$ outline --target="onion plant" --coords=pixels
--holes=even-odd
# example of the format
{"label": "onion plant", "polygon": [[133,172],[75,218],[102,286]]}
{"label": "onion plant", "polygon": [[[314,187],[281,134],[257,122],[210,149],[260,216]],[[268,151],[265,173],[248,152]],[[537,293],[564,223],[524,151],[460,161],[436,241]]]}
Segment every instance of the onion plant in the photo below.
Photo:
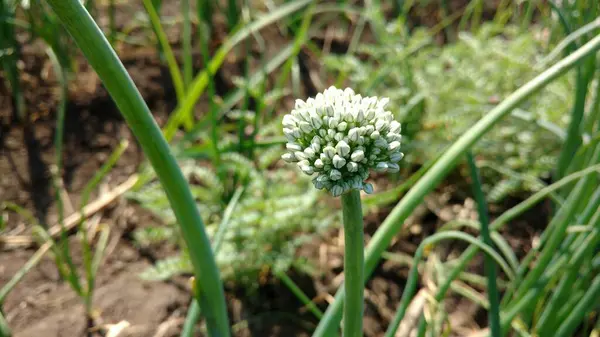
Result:
{"label": "onion plant", "polygon": [[373,193],[373,185],[365,182],[371,170],[379,172],[399,172],[399,162],[404,154],[400,152],[401,140],[401,124],[393,120],[393,114],[385,108],[390,99],[373,97],[362,97],[349,88],[343,90],[331,87],[314,97],[306,100],[296,100],[295,108],[283,118],[283,130],[288,140],[286,147],[288,151],[282,157],[285,161],[296,163],[302,172],[313,177],[313,183],[316,188],[326,190],[336,197],[341,196],[342,202],[344,233],[344,256],[345,298],[343,334],[348,337],[362,336],[364,272],[364,239],[363,216],[360,197],[360,192]]}
{"label": "onion plant", "polygon": [[[93,298],[97,276],[108,242],[111,229],[107,226],[99,226],[97,233],[89,230],[83,210],[87,204],[92,193],[111,170],[124,152],[128,145],[128,141],[122,141],[94,176],[85,186],[81,195],[81,201],[79,210],[80,216],[76,227],[79,241],[81,245],[83,270],[79,270],[73,261],[73,255],[69,247],[69,242],[63,216],[59,216],[60,236],[56,241],[49,232],[46,225],[38,222],[29,211],[13,203],[3,203],[0,207],[19,214],[32,224],[34,232],[39,237],[40,245],[37,251],[19,271],[0,290],[0,307],[9,293],[33,267],[37,265],[48,252],[52,253],[59,275],[83,301],[86,315],[90,322],[94,321]],[[56,191],[56,201],[62,208],[60,191]],[[99,232],[98,239],[93,243],[93,237]]]}

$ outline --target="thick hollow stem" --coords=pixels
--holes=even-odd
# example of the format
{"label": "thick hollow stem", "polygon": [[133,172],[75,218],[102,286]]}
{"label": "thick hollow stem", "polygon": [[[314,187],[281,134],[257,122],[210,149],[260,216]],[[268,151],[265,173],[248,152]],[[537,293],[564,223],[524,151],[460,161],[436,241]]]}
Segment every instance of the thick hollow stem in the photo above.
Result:
{"label": "thick hollow stem", "polygon": [[359,190],[352,190],[342,195],[343,220],[345,244],[344,261],[345,291],[346,299],[344,309],[343,337],[361,337],[362,333],[364,282],[364,240],[363,217]]}

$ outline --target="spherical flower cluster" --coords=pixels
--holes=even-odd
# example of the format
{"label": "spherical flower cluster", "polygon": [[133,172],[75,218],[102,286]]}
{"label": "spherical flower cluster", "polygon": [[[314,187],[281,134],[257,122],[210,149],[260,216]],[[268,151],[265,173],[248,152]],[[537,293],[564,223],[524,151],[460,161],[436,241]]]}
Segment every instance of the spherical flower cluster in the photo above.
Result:
{"label": "spherical flower cluster", "polygon": [[288,140],[286,147],[288,151],[281,158],[288,162],[296,162],[299,168],[306,174],[314,177],[313,182],[316,188],[329,190],[333,196],[338,196],[352,189],[363,189],[367,194],[373,191],[372,185],[365,182],[369,175],[369,170],[373,169],[378,172],[399,172],[398,162],[404,157],[400,151],[401,141],[401,126],[385,108],[389,100],[388,98],[362,97],[349,88],[342,90],[331,86],[322,93],[317,94],[315,98],[309,98],[305,101],[296,100],[295,107],[290,114],[283,116],[283,131]]}

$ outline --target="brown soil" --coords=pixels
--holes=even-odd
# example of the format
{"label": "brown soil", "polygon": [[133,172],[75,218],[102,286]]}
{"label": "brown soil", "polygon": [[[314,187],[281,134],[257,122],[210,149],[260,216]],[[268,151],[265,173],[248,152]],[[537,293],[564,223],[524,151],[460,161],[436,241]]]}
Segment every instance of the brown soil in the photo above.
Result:
{"label": "brown soil", "polygon": [[[125,321],[131,325],[126,331],[125,336],[178,336],[191,298],[187,279],[182,277],[166,282],[144,282],[138,276],[139,272],[176,247],[165,246],[153,251],[139,249],[132,241],[131,233],[133,229],[154,224],[157,220],[140,208],[124,200],[118,200],[100,212],[100,222],[112,228],[105,260],[100,268],[94,299],[96,318],[91,330]],[[54,224],[57,218],[50,169],[54,162],[55,109],[58,101],[57,86],[44,53],[32,46],[25,49],[23,74],[29,117],[25,124],[13,121],[9,91],[0,80],[0,201],[11,201],[31,211],[41,224]],[[114,105],[92,70],[80,59],[80,68],[71,85],[65,127],[63,181],[74,206],[79,205],[81,190],[122,139],[129,139],[131,144],[105,182],[109,189],[124,181],[137,170],[143,159],[143,155]],[[54,262],[47,256],[17,285],[4,302],[2,309],[15,337],[59,336],[79,337],[90,334],[82,303],[69,286],[59,278]],[[255,293],[250,294],[232,285],[227,286],[227,296],[232,324],[237,324],[236,336],[309,336],[317,321],[285,286],[269,275]],[[118,51],[120,56],[160,125],[164,122],[176,103],[168,72],[160,63],[153,48],[127,47]],[[380,264],[368,284],[366,293],[365,334],[370,337],[382,336],[400,299],[408,268],[388,261]],[[319,305],[324,311],[328,294],[333,294],[341,282],[343,244],[337,230],[333,230],[330,236],[307,245],[299,254],[312,260],[318,267],[318,275],[312,279],[304,274],[290,275],[308,295],[320,297]],[[437,215],[427,209],[420,216],[414,216],[407,224],[409,233],[395,242],[391,251],[413,253],[417,244],[441,222]],[[0,287],[7,283],[34,253],[35,249],[12,249],[0,246]],[[240,73],[241,64],[233,60],[226,63],[218,75],[224,91],[232,86],[231,75]],[[30,229],[23,219],[11,213],[4,234],[29,235]],[[373,234],[390,209],[383,209],[368,215],[367,237]],[[476,324],[478,309],[464,302],[455,304],[471,314],[470,324]],[[528,243],[537,230],[533,229],[514,240],[515,247]],[[303,68],[315,66],[307,50],[304,54]],[[76,238],[71,236],[70,246],[76,257],[80,251]],[[465,197],[446,202],[445,208],[463,204]],[[313,95],[314,85],[307,75],[305,91]],[[443,247],[448,254],[454,247]],[[246,319],[247,326],[239,324]]]}

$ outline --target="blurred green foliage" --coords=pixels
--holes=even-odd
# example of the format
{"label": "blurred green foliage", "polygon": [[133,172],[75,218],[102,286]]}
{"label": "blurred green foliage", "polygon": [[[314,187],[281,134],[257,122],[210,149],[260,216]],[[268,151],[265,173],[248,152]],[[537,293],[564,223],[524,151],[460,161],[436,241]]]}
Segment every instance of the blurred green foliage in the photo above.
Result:
{"label": "blurred green foliage", "polygon": [[[379,43],[362,45],[356,55],[329,55],[324,62],[329,70],[347,76],[347,82],[359,92],[390,97],[390,108],[403,123],[404,146],[407,163],[420,165],[434,158],[500,101],[538,74],[543,69],[536,66],[548,52],[548,43],[543,38],[544,30],[534,26],[524,32],[515,26],[500,26],[485,23],[476,34],[465,32],[459,34],[455,42],[441,46],[435,43],[425,29],[416,29],[405,42],[401,42],[401,26],[393,23],[386,27]],[[574,84],[572,78],[564,76],[530,99],[478,143],[475,150],[480,158],[489,163],[482,170],[487,182],[494,182],[488,188],[488,198],[495,203],[512,194],[527,191],[536,191],[545,185],[537,178],[549,178],[564,137],[564,129],[568,122]]]}

